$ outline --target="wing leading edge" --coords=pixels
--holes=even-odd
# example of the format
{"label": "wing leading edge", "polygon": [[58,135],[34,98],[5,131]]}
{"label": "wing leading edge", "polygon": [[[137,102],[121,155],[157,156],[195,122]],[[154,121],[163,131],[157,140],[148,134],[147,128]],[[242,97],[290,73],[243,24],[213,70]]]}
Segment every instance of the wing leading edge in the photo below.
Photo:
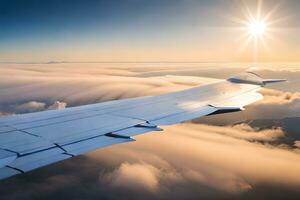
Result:
{"label": "wing leading edge", "polygon": [[[248,73],[243,75],[233,77],[227,80],[218,80],[212,83],[177,92],[156,96],[151,96],[120,100],[69,108],[61,110],[46,111],[5,117],[0,118],[0,179],[27,172],[37,168],[82,154],[86,153],[93,150],[116,144],[135,141],[133,136],[154,131],[163,131],[159,126],[164,125],[170,125],[200,117],[210,115],[229,112],[234,112],[243,110],[245,106],[261,99],[262,95],[256,92],[264,85],[261,78],[253,74]],[[267,81],[269,83],[278,81]]]}

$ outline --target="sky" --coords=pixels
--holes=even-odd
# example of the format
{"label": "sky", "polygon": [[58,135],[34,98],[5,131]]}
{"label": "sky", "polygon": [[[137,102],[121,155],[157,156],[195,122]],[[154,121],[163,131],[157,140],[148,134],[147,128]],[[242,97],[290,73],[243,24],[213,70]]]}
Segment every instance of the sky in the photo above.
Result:
{"label": "sky", "polygon": [[[65,1],[55,0],[0,0],[0,62],[44,62],[53,61],[90,62],[94,61],[103,62],[155,62],[159,61],[178,62],[220,62],[224,61],[237,62],[299,62],[300,50],[299,28],[300,15],[298,11],[300,7],[300,1],[294,0],[275,1],[275,0],[262,1],[246,0],[242,1],[234,0],[151,0],[92,0],[88,1],[80,0]],[[244,24],[238,23],[235,19],[246,20],[245,11],[248,7],[253,16],[259,7],[263,16],[271,14],[266,23],[272,22],[268,27],[268,31],[258,39],[257,49],[253,39],[246,46],[248,31]]]}

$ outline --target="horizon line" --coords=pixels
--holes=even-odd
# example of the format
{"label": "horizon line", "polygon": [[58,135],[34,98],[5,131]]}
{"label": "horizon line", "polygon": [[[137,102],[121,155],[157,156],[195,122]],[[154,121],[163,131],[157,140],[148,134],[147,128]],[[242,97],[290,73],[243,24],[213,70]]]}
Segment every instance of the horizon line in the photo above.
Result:
{"label": "horizon line", "polygon": [[73,64],[80,63],[250,63],[254,64],[261,63],[300,63],[300,61],[273,61],[275,62],[267,61],[261,61],[257,62],[249,61],[15,61],[0,61],[0,64],[54,64],[75,63]]}

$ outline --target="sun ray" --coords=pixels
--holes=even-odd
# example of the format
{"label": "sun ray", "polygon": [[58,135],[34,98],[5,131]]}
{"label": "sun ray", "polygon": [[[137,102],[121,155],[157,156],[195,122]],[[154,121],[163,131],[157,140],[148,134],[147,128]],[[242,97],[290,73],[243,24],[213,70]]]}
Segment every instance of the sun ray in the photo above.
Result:
{"label": "sun ray", "polygon": [[252,13],[250,9],[244,0],[240,1],[242,2],[242,10],[244,15],[246,19],[252,19],[253,17]]}
{"label": "sun ray", "polygon": [[275,37],[270,34],[276,31],[281,29],[273,27],[273,25],[286,19],[286,17],[274,19],[271,19],[274,15],[279,9],[282,4],[281,2],[276,4],[266,13],[263,12],[263,0],[257,0],[257,4],[255,12],[252,12],[250,8],[244,0],[240,0],[242,6],[241,9],[244,18],[233,17],[235,16],[230,17],[231,21],[240,25],[240,26],[235,29],[240,30],[244,33],[237,40],[241,45],[238,51],[241,52],[245,50],[248,46],[252,47],[252,51],[253,61],[257,62],[259,58],[259,53],[264,49],[269,50],[268,41],[269,40]]}
{"label": "sun ray", "polygon": [[261,19],[262,5],[263,1],[262,0],[258,0],[257,7],[256,15],[256,19]]}
{"label": "sun ray", "polygon": [[277,3],[263,18],[263,20],[268,21],[272,16],[280,7],[281,3]]}
{"label": "sun ray", "polygon": [[249,44],[252,40],[252,36],[248,35],[245,37],[246,39],[239,48],[238,52],[240,53],[244,51],[249,45]]}
{"label": "sun ray", "polygon": [[283,22],[289,19],[290,17],[291,16],[286,16],[284,17],[278,18],[271,21],[268,21],[267,25],[268,23],[268,27],[269,26],[282,22]]}

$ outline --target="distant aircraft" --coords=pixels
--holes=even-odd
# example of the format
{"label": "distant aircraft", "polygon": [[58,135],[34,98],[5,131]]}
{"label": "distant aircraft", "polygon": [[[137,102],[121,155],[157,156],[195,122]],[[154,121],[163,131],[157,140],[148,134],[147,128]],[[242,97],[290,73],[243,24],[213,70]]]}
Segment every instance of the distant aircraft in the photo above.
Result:
{"label": "distant aircraft", "polygon": [[219,80],[215,82],[185,90],[156,96],[148,96],[107,102],[67,108],[60,110],[54,110],[25,114],[16,115],[0,118],[0,179],[27,172],[34,169],[88,152],[96,149],[115,144],[134,141],[133,136],[153,131],[161,131],[160,125],[170,125],[204,116],[222,113],[241,111],[243,107],[256,101],[262,99],[262,95],[256,92],[262,87],[269,83],[286,81],[281,79],[263,79],[254,73],[248,72],[230,78],[226,80]]}

